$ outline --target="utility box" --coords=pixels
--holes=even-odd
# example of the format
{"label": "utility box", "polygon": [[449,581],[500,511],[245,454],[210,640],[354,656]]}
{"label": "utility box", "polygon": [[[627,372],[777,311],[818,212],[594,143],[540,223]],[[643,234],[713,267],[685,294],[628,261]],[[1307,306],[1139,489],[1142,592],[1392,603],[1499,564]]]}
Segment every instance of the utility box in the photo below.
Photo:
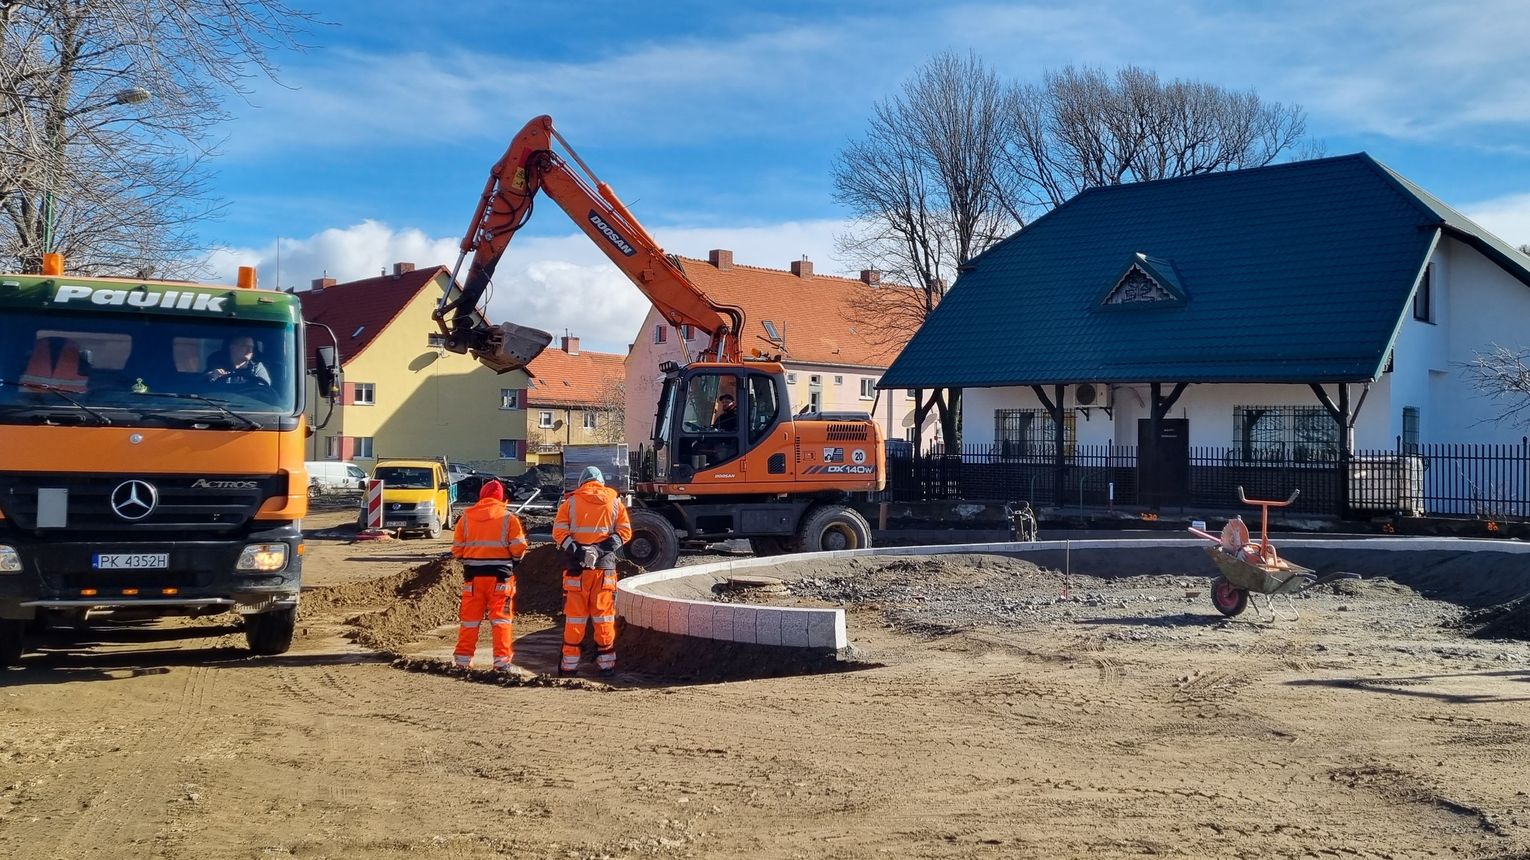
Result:
{"label": "utility box", "polygon": [[624,443],[612,444],[580,444],[563,446],[563,491],[567,493],[577,488],[584,469],[592,465],[600,469],[604,477],[606,486],[613,488],[623,495],[629,495],[634,491],[628,446]]}
{"label": "utility box", "polygon": [[1411,516],[1424,516],[1424,480],[1425,462],[1422,456],[1414,454],[1381,454],[1377,455],[1357,455],[1351,458],[1348,478],[1349,494],[1349,505],[1352,509],[1385,512],[1397,512]]}

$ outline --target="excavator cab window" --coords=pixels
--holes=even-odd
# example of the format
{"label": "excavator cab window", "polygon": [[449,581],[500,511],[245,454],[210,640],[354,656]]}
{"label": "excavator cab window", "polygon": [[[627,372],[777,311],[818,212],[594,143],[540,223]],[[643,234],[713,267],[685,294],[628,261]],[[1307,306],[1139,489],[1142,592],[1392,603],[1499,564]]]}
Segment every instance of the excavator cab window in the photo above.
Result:
{"label": "excavator cab window", "polygon": [[739,417],[740,384],[738,376],[730,372],[703,372],[692,374],[686,379],[680,404],[680,425],[674,449],[673,462],[698,471],[709,469],[738,457],[741,448],[740,437],[743,431]]}
{"label": "excavator cab window", "polygon": [[771,377],[756,373],[748,377],[748,441],[751,448],[765,436],[775,424],[780,412],[780,406],[774,381]]}

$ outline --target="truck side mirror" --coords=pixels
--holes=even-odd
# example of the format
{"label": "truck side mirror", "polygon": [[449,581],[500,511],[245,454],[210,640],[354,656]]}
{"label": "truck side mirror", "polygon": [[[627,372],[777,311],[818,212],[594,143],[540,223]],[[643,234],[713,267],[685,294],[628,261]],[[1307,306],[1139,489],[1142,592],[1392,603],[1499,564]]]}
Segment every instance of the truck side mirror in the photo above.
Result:
{"label": "truck side mirror", "polygon": [[339,380],[341,372],[336,349],[332,346],[320,346],[315,349],[316,355],[315,374],[319,394],[333,404],[338,397],[340,392]]}

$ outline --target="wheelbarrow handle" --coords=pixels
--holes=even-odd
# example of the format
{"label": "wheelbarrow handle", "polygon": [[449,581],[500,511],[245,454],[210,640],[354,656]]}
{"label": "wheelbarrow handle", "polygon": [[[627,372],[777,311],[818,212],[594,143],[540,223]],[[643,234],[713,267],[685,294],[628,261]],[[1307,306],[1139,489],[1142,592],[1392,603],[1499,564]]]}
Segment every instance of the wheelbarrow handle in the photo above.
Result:
{"label": "wheelbarrow handle", "polygon": [[1274,507],[1282,507],[1292,505],[1300,493],[1300,489],[1294,490],[1288,499],[1284,501],[1273,501],[1250,499],[1246,496],[1243,488],[1241,485],[1237,487],[1239,502],[1251,505],[1266,505]]}

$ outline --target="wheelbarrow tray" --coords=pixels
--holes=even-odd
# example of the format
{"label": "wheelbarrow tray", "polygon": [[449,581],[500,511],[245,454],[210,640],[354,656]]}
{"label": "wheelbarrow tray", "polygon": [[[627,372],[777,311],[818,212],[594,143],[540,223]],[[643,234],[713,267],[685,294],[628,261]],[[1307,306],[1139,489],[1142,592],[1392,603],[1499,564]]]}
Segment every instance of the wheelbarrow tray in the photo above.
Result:
{"label": "wheelbarrow tray", "polygon": [[1303,590],[1316,582],[1314,571],[1282,560],[1278,565],[1257,564],[1240,559],[1219,546],[1204,548],[1224,576],[1233,586],[1252,593],[1267,594],[1291,593]]}

